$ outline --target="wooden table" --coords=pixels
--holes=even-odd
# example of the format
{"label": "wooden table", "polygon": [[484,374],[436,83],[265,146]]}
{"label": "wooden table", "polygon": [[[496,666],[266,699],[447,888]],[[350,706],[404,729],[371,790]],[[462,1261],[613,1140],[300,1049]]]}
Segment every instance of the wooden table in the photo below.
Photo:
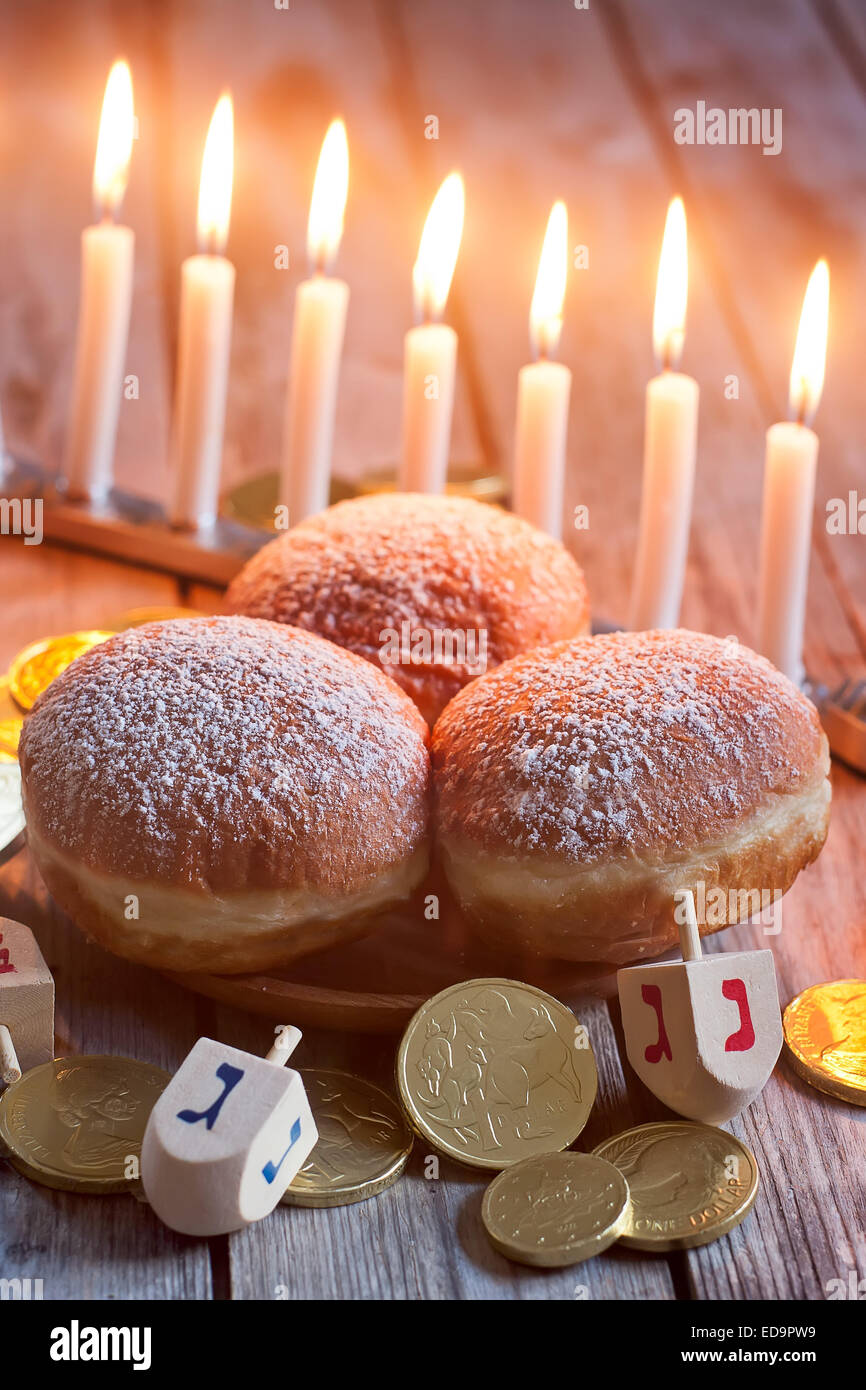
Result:
{"label": "wooden table", "polygon": [[[813,260],[826,253],[832,272],[831,329],[808,614],[808,669],[828,681],[866,668],[866,537],[826,533],[827,499],[865,493],[862,367],[866,294],[866,22],[856,0],[627,0],[593,0],[585,12],[561,0],[407,3],[396,0],[294,0],[288,12],[229,0],[168,0],[136,8],[95,0],[71,17],[62,0],[37,0],[0,15],[3,216],[0,220],[0,393],[8,442],[23,453],[57,463],[68,401],[77,283],[77,232],[87,219],[92,151],[105,72],[118,50],[131,58],[141,125],[126,213],[139,239],[129,370],[139,378],[139,398],[123,403],[117,475],[129,489],[163,495],[180,258],[190,250],[201,144],[218,89],[230,82],[237,104],[238,149],[231,251],[239,272],[226,460],[229,483],[276,464],[294,285],[302,275],[304,224],[319,141],[336,109],[348,122],[353,174],[340,268],[353,287],[336,444],[336,469],[349,477],[394,459],[399,437],[401,335],[410,317],[410,270],[425,209],[441,176],[456,165],[467,178],[467,227],[449,312],[461,335],[454,456],[508,467],[517,369],[527,355],[527,312],[547,210],[556,195],[569,201],[572,242],[588,247],[588,267],[571,275],[562,354],[575,370],[567,505],[587,504],[591,527],[572,538],[601,614],[625,613],[639,500],[643,386],[652,369],[649,328],[658,248],[668,196],[682,191],[690,217],[691,287],[685,365],[702,383],[701,447],[683,623],[752,640],[763,429],[781,414],[801,297]],[[377,1201],[333,1211],[284,1210],[248,1233],[202,1242],[176,1237],[131,1197],[83,1198],[36,1188],[5,1166],[0,1174],[0,1275],[43,1278],[46,1298],[418,1298],[824,1299],[830,1280],[865,1276],[864,1111],[820,1096],[781,1064],[760,1100],[731,1128],[755,1150],[763,1178],[754,1214],[729,1237],[696,1252],[660,1258],[614,1250],[568,1272],[535,1273],[510,1264],[490,1250],[478,1219],[484,1179],[443,1161],[438,1181],[425,1180],[420,1143],[406,1178]],[[0,869],[0,911],[34,927],[58,984],[58,1053],[114,1051],[173,1068],[202,1032],[259,1050],[263,1026],[89,946],[49,902],[26,851]],[[866,973],[865,785],[835,765],[833,819],[826,851],[786,897],[779,936],[746,925],[723,933],[725,948],[772,946],[784,1001],[814,981]],[[216,611],[220,595],[154,573],[4,537],[0,551],[3,601],[0,666],[37,635],[102,624],[130,605],[183,602]],[[623,1062],[618,1009],[589,999],[579,1004],[599,1058],[600,1095],[581,1145],[663,1113]],[[783,152],[675,145],[673,111],[697,103],[783,109]],[[394,1040],[307,1036],[303,1057],[389,1079]],[[290,272],[274,269],[274,247],[290,246]],[[439,140],[425,140],[425,117],[439,116]]]}

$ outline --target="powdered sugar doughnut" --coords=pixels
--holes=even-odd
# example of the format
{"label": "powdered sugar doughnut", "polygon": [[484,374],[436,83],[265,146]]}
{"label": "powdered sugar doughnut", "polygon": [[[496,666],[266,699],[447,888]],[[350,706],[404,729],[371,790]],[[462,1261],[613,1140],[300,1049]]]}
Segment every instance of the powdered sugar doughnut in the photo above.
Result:
{"label": "powdered sugar doughnut", "polygon": [[51,893],[81,927],[118,954],[161,968],[235,973],[273,965],[359,934],[370,915],[407,895],[425,873],[428,772],[425,725],[410,700],[370,664],[305,631],[252,619],[224,617],[160,622],[123,632],[74,662],[42,695],[24,724],[20,753],[29,844]]}
{"label": "powdered sugar doughnut", "polygon": [[561,544],[525,522],[493,506],[460,497],[397,493],[350,499],[302,522],[255,554],[229,588],[228,603],[233,612],[289,623],[317,632],[382,668],[408,693],[431,724],[457,691],[483,672],[536,645],[589,631],[588,597],[581,569]]}
{"label": "powdered sugar doughnut", "polygon": [[434,728],[432,743],[437,838],[446,873],[461,904],[497,942],[545,956],[623,963],[671,948],[678,938],[672,910],[673,890],[690,888],[708,905],[702,932],[746,918],[788,888],[800,870],[818,855],[827,834],[830,796],[828,747],[814,707],[790,681],[764,659],[736,642],[684,631],[615,634],[555,644],[508,662],[458,695]]}

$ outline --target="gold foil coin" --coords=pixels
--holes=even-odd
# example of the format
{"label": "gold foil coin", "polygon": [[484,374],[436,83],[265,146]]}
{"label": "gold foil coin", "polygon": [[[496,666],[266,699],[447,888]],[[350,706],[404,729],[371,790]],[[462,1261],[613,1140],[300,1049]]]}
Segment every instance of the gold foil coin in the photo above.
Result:
{"label": "gold foil coin", "polygon": [[23,722],[20,711],[11,697],[8,677],[2,677],[0,681],[0,762],[13,762],[17,760],[18,743]]}
{"label": "gold foil coin", "polygon": [[488,1187],[482,1203],[482,1220],[492,1245],[512,1261],[535,1266],[562,1267],[576,1264],[605,1250],[618,1239],[630,1219],[629,1184],[616,1166],[594,1155],[570,1152],[544,1154],[518,1162],[499,1174]]}
{"label": "gold foil coin", "polygon": [[0,1141],[13,1165],[28,1178],[48,1187],[87,1193],[109,1193],[127,1190],[138,1177],[141,1145],[150,1110],[171,1078],[167,1072],[136,1060],[112,1056],[72,1056],[36,1066],[0,1095]]}
{"label": "gold foil coin", "polygon": [[77,658],[115,634],[109,630],[87,630],[47,638],[30,644],[17,655],[9,669],[9,688],[17,704],[26,711],[31,709],[39,695]]}
{"label": "gold foil coin", "polygon": [[630,1217],[620,1238],[623,1246],[652,1251],[692,1248],[707,1244],[731,1231],[753,1208],[760,1178],[756,1161],[749,1149],[727,1131],[700,1124],[673,1121],[643,1125],[629,1130],[597,1146],[593,1152],[618,1167],[628,1182],[631,1199]]}
{"label": "gold foil coin", "polygon": [[23,718],[0,719],[0,762],[16,762],[21,730],[23,726]]}
{"label": "gold foil coin", "polygon": [[373,1198],[392,1185],[405,1170],[414,1140],[398,1105],[386,1092],[364,1080],[336,1070],[304,1069],[301,1073],[320,1138],[281,1200],[289,1206],[326,1207],[351,1204]]}
{"label": "gold foil coin", "polygon": [[586,1031],[567,1007],[539,989],[510,979],[475,979],[445,989],[423,1005],[411,1019],[398,1050],[397,1079],[399,1095],[415,1130],[445,1155],[482,1169],[502,1169],[527,1158],[564,1149],[572,1144],[585,1125],[597,1092],[597,1067]]}
{"label": "gold foil coin", "polygon": [[812,1086],[839,1099],[866,1107],[866,980],[848,979],[814,985],[797,996],[784,1011],[783,1026],[787,1058],[798,1073]]}

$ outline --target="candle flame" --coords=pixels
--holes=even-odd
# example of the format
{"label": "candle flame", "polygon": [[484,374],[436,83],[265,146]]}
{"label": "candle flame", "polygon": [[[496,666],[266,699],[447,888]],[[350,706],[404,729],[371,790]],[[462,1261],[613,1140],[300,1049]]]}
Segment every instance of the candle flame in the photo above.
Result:
{"label": "candle flame", "polygon": [[308,254],[311,264],[319,270],[326,269],[336,255],[342,236],[349,177],[349,155],[346,130],[343,120],[337,119],[330,124],[323,142],[314,183],[308,224],[307,243]]}
{"label": "candle flame", "polygon": [[811,274],[804,297],[790,376],[789,399],[791,414],[802,423],[808,423],[814,415],[819,403],[824,382],[828,328],[829,298],[829,269],[826,260],[820,259]]}
{"label": "candle flame", "polygon": [[113,217],[118,212],[126,190],[134,133],[134,112],[131,74],[128,64],[119,59],[111,68],[106,85],[98,136],[93,178],[93,193],[95,204],[103,216]]}
{"label": "candle flame", "polygon": [[554,355],[558,346],[562,328],[562,311],[566,286],[568,257],[568,230],[567,211],[564,202],[558,201],[553,205],[549,218],[541,254],[530,312],[530,338],[535,356],[546,357]]}
{"label": "candle flame", "polygon": [[677,366],[682,352],[684,340],[688,285],[687,229],[684,205],[681,197],[675,197],[669,205],[659,263],[653,322],[653,341],[655,354],[665,368]]}
{"label": "candle flame", "polygon": [[416,312],[425,321],[437,318],[444,310],[456,264],[463,228],[465,201],[463,181],[459,174],[453,172],[444,180],[433,201],[424,226],[417,259],[413,269],[413,284]]}
{"label": "candle flame", "polygon": [[215,254],[223,253],[227,241],[230,217],[233,175],[233,109],[231,97],[224,93],[217,102],[210,124],[203,154],[198,205],[198,242],[201,250]]}

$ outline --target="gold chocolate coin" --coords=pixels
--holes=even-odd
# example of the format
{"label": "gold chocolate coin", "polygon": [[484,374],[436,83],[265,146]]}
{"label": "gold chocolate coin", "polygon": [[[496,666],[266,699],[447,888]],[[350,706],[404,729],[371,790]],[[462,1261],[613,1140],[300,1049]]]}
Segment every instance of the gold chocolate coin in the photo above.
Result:
{"label": "gold chocolate coin", "polygon": [[616,1166],[592,1154],[568,1152],[543,1154],[512,1165],[494,1179],[486,1191],[482,1206],[482,1220],[491,1242],[499,1252],[517,1263],[547,1267],[563,1267],[579,1263],[605,1250],[617,1240],[629,1221],[630,1202],[628,1182]]}
{"label": "gold chocolate coin", "polygon": [[47,638],[30,644],[17,655],[9,669],[9,684],[11,693],[18,705],[27,712],[32,708],[38,696],[77,658],[115,634],[109,630],[86,630]]}
{"label": "gold chocolate coin", "polygon": [[0,762],[16,762],[19,738],[23,722],[20,712],[12,698],[7,677],[2,677],[0,681]]}
{"label": "gold chocolate coin", "polygon": [[23,726],[23,719],[19,718],[0,719],[0,763],[17,762],[17,753],[21,730]]}
{"label": "gold chocolate coin", "polygon": [[848,979],[815,985],[800,993],[783,1012],[783,1027],[787,1058],[798,1073],[812,1086],[839,1099],[866,1107],[866,980]]}
{"label": "gold chocolate coin", "polygon": [[60,1058],[33,1068],[0,1095],[0,1141],[13,1165],[28,1178],[48,1187],[88,1193],[108,1193],[127,1190],[138,1175],[138,1163],[144,1132],[152,1107],[171,1078],[160,1068],[129,1058],[97,1055]]}
{"label": "gold chocolate coin", "polygon": [[396,1102],[387,1093],[362,1079],[336,1070],[305,1069],[301,1072],[319,1135],[313,1151],[281,1199],[284,1204],[311,1207],[331,1207],[359,1202],[378,1195],[394,1183],[406,1168],[414,1139]]}
{"label": "gold chocolate coin", "polygon": [[617,1166],[628,1181],[631,1199],[630,1217],[621,1236],[623,1246],[652,1251],[692,1248],[707,1244],[731,1231],[752,1209],[758,1188],[759,1176],[756,1160],[748,1148],[727,1131],[696,1123],[671,1121],[637,1126],[602,1143],[592,1152]]}
{"label": "gold chocolate coin", "polygon": [[415,1130],[445,1155],[481,1169],[503,1169],[523,1159],[564,1149],[572,1144],[585,1125],[597,1092],[597,1070],[586,1031],[566,1006],[534,986],[505,979],[475,979],[445,989],[423,1005],[411,1019],[398,1050],[397,1079],[399,1095]]}

